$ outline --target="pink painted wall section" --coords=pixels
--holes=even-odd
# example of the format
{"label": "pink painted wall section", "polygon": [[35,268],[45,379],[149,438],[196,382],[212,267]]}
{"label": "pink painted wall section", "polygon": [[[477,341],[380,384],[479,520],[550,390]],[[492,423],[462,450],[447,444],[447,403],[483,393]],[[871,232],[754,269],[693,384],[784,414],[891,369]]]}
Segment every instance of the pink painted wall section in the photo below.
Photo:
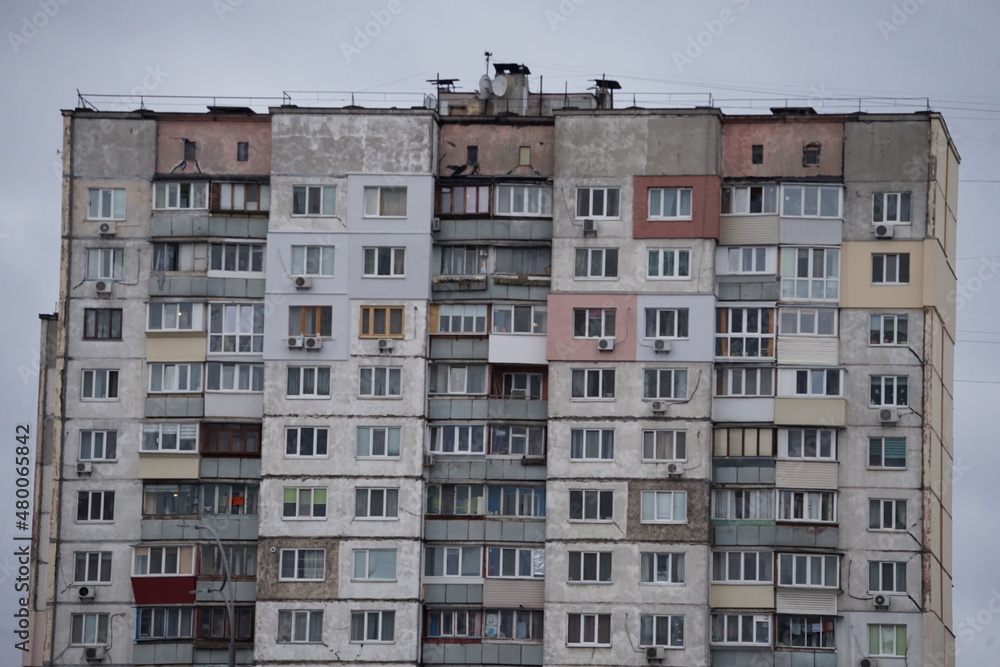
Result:
{"label": "pink painted wall section", "polygon": [[[210,115],[196,119],[160,119],[157,123],[157,154],[156,173],[161,174],[195,174],[199,173],[208,174],[247,175],[270,175],[271,125],[269,116],[251,117],[223,117]],[[184,138],[196,143],[196,162],[184,159]],[[249,142],[248,161],[237,161],[238,142]]]}
{"label": "pink painted wall section", "polygon": [[[844,126],[841,120],[802,118],[763,117],[749,119],[723,118],[723,177],[729,178],[773,177],[802,178],[821,176],[841,176],[843,172],[843,154]],[[803,166],[803,146],[818,142],[821,146],[819,166]],[[763,163],[758,165],[752,164],[752,145],[763,145]]]}
{"label": "pink painted wall section", "polygon": [[[440,131],[440,173],[442,177],[452,176],[453,170],[447,167],[467,164],[467,146],[478,146],[478,175],[523,176],[552,176],[554,168],[554,123],[530,125],[518,123],[509,125],[476,123],[446,123],[442,124]],[[530,146],[530,167],[519,166],[520,146]],[[459,176],[470,176],[472,171],[470,166]]]}
{"label": "pink painted wall section", "polygon": [[[635,294],[550,294],[548,298],[548,316],[547,357],[549,361],[636,361],[637,321],[637,298]],[[599,351],[596,339],[574,338],[574,309],[616,309],[616,323],[615,346],[613,351]]]}
{"label": "pink painted wall section", "polygon": [[[633,237],[637,239],[650,238],[713,238],[718,239],[720,226],[721,179],[717,176],[701,175],[697,176],[634,176],[633,221]],[[660,220],[652,221],[648,219],[649,188],[692,188],[691,220]]]}

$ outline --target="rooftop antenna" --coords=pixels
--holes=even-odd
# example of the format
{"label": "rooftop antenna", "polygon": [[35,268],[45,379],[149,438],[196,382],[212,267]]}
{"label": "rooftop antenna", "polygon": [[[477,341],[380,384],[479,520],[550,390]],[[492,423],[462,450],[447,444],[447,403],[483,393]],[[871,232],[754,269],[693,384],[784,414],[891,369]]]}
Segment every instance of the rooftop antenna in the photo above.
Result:
{"label": "rooftop antenna", "polygon": [[489,71],[490,59],[493,55],[492,52],[486,51],[485,50],[484,54],[486,62],[486,72],[488,76]]}

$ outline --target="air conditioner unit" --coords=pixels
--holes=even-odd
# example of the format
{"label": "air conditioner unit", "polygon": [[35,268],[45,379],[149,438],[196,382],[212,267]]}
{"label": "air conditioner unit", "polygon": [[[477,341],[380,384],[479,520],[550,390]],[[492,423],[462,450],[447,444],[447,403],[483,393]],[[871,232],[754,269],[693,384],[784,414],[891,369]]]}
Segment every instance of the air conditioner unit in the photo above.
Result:
{"label": "air conditioner unit", "polygon": [[681,476],[682,472],[681,466],[675,463],[672,463],[667,465],[667,472],[669,476],[673,477],[677,477]]}
{"label": "air conditioner unit", "polygon": [[95,589],[90,586],[83,586],[78,589],[78,596],[81,601],[90,600],[95,600]]}
{"label": "air conditioner unit", "polygon": [[596,226],[594,220],[590,219],[585,219],[583,222],[583,230],[584,236],[596,236]]}
{"label": "air conditioner unit", "polygon": [[662,647],[646,647],[646,658],[651,661],[662,661],[666,656],[666,649]]}
{"label": "air conditioner unit", "polygon": [[311,350],[318,350],[322,348],[322,339],[319,337],[304,337],[303,342],[303,348]]}
{"label": "air conditioner unit", "polygon": [[597,344],[598,350],[603,351],[613,351],[615,346],[615,338],[599,338]]}
{"label": "air conditioner unit", "polygon": [[114,236],[116,233],[116,222],[103,222],[99,224],[99,231],[100,235],[105,236]]}
{"label": "air conditioner unit", "polygon": [[672,346],[670,340],[666,339],[656,339],[653,345],[654,351],[658,353],[670,353]]}
{"label": "air conditioner unit", "polygon": [[390,339],[379,339],[377,344],[380,351],[391,351],[394,346],[394,342]]}
{"label": "air conditioner unit", "polygon": [[289,348],[303,348],[305,341],[304,337],[289,337],[287,340],[287,344]]}
{"label": "air conditioner unit", "polygon": [[878,238],[892,238],[894,235],[894,227],[889,225],[881,224],[875,226],[875,236]]}
{"label": "air conditioner unit", "polygon": [[889,608],[889,597],[885,595],[880,594],[873,597],[874,608],[884,610]]}
{"label": "air conditioner unit", "polygon": [[312,279],[302,276],[298,276],[294,278],[294,285],[296,289],[302,290],[306,289],[310,289],[312,285]]}
{"label": "air conditioner unit", "polygon": [[511,389],[509,393],[509,398],[526,398],[526,389],[520,388],[515,389]]}
{"label": "air conditioner unit", "polygon": [[95,283],[95,288],[98,295],[110,295],[112,291],[112,282],[102,280]]}
{"label": "air conditioner unit", "polygon": [[653,401],[651,404],[652,411],[655,413],[661,413],[666,411],[667,407],[667,403],[663,401]]}
{"label": "air conditioner unit", "polygon": [[883,423],[897,423],[899,418],[898,411],[892,408],[879,408],[879,421]]}
{"label": "air conditioner unit", "polygon": [[88,462],[78,462],[76,466],[76,470],[78,475],[88,475],[92,474],[92,463]]}
{"label": "air conditioner unit", "polygon": [[106,648],[101,646],[95,647],[88,647],[85,649],[84,656],[87,661],[92,663],[104,661],[103,660],[105,656]]}
{"label": "air conditioner unit", "polygon": [[863,658],[860,662],[860,667],[877,667],[877,661],[873,659],[869,658]]}
{"label": "air conditioner unit", "polygon": [[441,222],[440,218],[433,218],[431,222],[431,232],[439,232],[441,228]]}
{"label": "air conditioner unit", "polygon": [[425,453],[423,457],[423,467],[431,467],[436,463],[436,459],[434,454]]}

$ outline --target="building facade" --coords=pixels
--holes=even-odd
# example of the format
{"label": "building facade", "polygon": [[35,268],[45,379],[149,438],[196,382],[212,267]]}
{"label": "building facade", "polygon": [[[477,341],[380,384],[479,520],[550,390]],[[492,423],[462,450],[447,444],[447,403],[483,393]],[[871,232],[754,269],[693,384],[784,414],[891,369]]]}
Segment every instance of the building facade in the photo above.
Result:
{"label": "building facade", "polygon": [[439,81],[435,104],[410,108],[210,107],[208,113],[65,111],[60,314],[44,318],[36,488],[31,648],[23,664],[198,665],[246,665],[795,665],[953,665],[951,519],[953,304],[958,155],[936,112],[834,115],[790,107],[759,115],[729,115],[718,109],[615,108],[614,81],[599,79],[594,93],[542,94],[529,91],[526,66],[500,64],[475,95]]}

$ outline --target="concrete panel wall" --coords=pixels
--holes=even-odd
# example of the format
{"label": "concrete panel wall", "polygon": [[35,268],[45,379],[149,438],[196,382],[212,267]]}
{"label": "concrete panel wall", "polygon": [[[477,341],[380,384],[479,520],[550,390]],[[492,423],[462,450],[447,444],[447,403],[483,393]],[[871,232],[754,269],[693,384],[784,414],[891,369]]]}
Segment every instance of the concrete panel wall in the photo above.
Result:
{"label": "concrete panel wall", "polygon": [[[271,172],[271,118],[267,116],[233,116],[212,114],[208,115],[199,114],[185,117],[157,119],[156,173],[161,174],[188,174],[265,175]],[[197,145],[195,160],[185,160],[185,139]],[[247,161],[238,161],[237,149],[239,141],[249,143]]]}
{"label": "concrete panel wall", "polygon": [[[844,171],[844,124],[841,118],[810,117],[784,117],[777,123],[773,117],[758,116],[754,117],[727,117],[722,124],[722,171],[728,178],[751,178],[768,177],[807,178],[824,176],[839,177]],[[822,144],[818,166],[804,166],[803,161],[803,147],[813,143]],[[751,161],[753,145],[763,145],[763,163],[756,165]]]}

